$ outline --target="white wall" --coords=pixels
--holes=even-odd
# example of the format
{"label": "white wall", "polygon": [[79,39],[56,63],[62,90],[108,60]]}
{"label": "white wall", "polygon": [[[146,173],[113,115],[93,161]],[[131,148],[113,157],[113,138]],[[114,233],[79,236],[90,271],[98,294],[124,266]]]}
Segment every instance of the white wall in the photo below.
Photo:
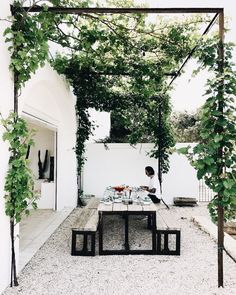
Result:
{"label": "white wall", "polygon": [[[136,148],[131,147],[129,144],[108,144],[109,150],[105,149],[103,144],[95,144],[89,143],[87,146],[86,156],[87,160],[84,167],[83,178],[83,186],[84,194],[94,194],[98,196],[102,196],[105,188],[111,185],[119,185],[124,184],[132,186],[148,185],[149,180],[145,174],[144,171],[145,166],[152,166],[157,172],[157,162],[155,159],[147,157],[147,152],[151,150],[154,144],[138,144]],[[185,157],[176,153],[170,157],[170,169],[168,174],[163,176],[163,198],[167,203],[172,204],[174,197],[198,197],[198,181],[196,177],[196,172],[190,165]],[[188,144],[178,144],[177,148],[182,146]]]}
{"label": "white wall", "polygon": [[[1,235],[0,246],[0,293],[9,284],[10,278],[10,241],[9,224],[9,220],[5,214],[4,189],[5,177],[8,167],[8,162],[9,156],[8,147],[2,140],[2,134],[4,130],[0,124],[0,231]],[[1,63],[0,70],[0,111],[5,118],[8,115],[10,110],[13,109],[13,91],[12,76],[8,70],[10,59],[6,44],[4,43],[3,32],[8,25],[9,27],[9,23],[5,21],[0,21],[0,59]],[[6,18],[6,16],[10,15],[9,6],[10,1],[1,1],[0,6],[0,19]]]}
{"label": "white wall", "polygon": [[[184,155],[180,155],[175,153],[170,156],[170,168],[167,174],[163,174],[163,197],[169,204],[173,203],[173,197],[193,197],[198,199],[199,183],[197,176],[196,170],[192,167],[187,159]],[[185,143],[180,143],[175,146],[179,148],[190,145],[193,146],[193,144]]]}
{"label": "white wall", "polygon": [[153,145],[149,144],[138,145],[135,149],[128,144],[108,144],[109,150],[105,149],[102,143],[94,144],[96,143],[90,143],[86,145],[86,156],[87,160],[85,163],[83,174],[83,188],[85,194],[94,194],[101,197],[106,187],[112,185],[119,185],[124,184],[134,186],[145,185],[148,181],[148,180],[145,174],[144,168],[149,165],[155,167],[156,165],[156,160],[150,158],[146,155],[146,151],[150,151]]}

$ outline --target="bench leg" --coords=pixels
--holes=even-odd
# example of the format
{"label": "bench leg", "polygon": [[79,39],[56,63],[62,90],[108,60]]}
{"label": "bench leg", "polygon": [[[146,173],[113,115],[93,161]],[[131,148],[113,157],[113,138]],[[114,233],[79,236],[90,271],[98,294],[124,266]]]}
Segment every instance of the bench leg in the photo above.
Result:
{"label": "bench leg", "polygon": [[[72,238],[71,251],[71,255],[74,256],[95,256],[96,235],[96,232],[87,232],[72,230]],[[83,237],[83,245],[82,250],[76,250],[76,239],[77,235],[82,235]],[[91,237],[91,250],[88,249],[88,237]]]}
{"label": "bench leg", "polygon": [[96,238],[96,232],[92,234],[91,235],[91,255],[94,256],[95,256],[95,252]]}
{"label": "bench leg", "polygon": [[[167,229],[165,230],[158,230],[156,231],[157,243],[157,249],[156,254],[161,255],[180,255],[180,249],[181,235],[181,231],[179,230],[175,230]],[[169,235],[173,235],[175,238],[175,249],[171,250],[169,248]],[[164,238],[163,245],[162,244],[162,237]]]}
{"label": "bench leg", "polygon": [[76,232],[72,230],[72,239],[71,250],[71,254],[72,256],[76,255]]}

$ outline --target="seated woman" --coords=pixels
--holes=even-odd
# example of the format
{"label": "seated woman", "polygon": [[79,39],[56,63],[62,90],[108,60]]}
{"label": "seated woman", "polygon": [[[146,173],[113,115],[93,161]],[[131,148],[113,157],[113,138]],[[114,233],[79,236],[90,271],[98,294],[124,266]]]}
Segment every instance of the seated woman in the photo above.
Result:
{"label": "seated woman", "polygon": [[155,172],[153,168],[150,166],[146,166],[145,168],[145,172],[148,177],[150,178],[149,185],[147,186],[141,186],[141,188],[146,190],[148,193],[148,195],[151,199],[153,203],[160,203],[160,199],[157,196],[158,184],[158,180],[156,176],[155,177]]}

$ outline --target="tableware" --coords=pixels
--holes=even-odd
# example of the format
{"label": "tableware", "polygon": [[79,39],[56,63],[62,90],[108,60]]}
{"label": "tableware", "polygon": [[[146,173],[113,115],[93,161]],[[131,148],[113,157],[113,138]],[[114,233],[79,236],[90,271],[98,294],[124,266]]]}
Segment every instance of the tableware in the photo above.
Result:
{"label": "tableware", "polygon": [[123,186],[115,186],[112,188],[116,191],[120,192],[124,190],[126,188]]}
{"label": "tableware", "polygon": [[121,203],[122,201],[122,199],[120,198],[116,198],[118,199],[114,199],[114,203]]}
{"label": "tableware", "polygon": [[104,204],[107,205],[111,205],[113,203],[110,201],[104,201]]}
{"label": "tableware", "polygon": [[143,201],[143,205],[150,205],[151,203],[151,201]]}

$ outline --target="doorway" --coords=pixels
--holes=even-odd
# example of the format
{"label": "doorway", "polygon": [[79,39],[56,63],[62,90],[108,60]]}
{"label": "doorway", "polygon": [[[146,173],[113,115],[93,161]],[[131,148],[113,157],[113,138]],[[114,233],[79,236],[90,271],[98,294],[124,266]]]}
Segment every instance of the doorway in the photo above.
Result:
{"label": "doorway", "polygon": [[35,144],[29,149],[28,154],[29,166],[33,173],[34,179],[34,186],[35,194],[37,198],[37,203],[38,209],[44,209],[57,210],[57,192],[56,185],[57,181],[56,177],[57,173],[57,165],[56,161],[57,157],[57,128],[54,126],[42,120],[27,116],[25,118],[28,123],[29,128],[34,130],[35,134],[34,139]]}

